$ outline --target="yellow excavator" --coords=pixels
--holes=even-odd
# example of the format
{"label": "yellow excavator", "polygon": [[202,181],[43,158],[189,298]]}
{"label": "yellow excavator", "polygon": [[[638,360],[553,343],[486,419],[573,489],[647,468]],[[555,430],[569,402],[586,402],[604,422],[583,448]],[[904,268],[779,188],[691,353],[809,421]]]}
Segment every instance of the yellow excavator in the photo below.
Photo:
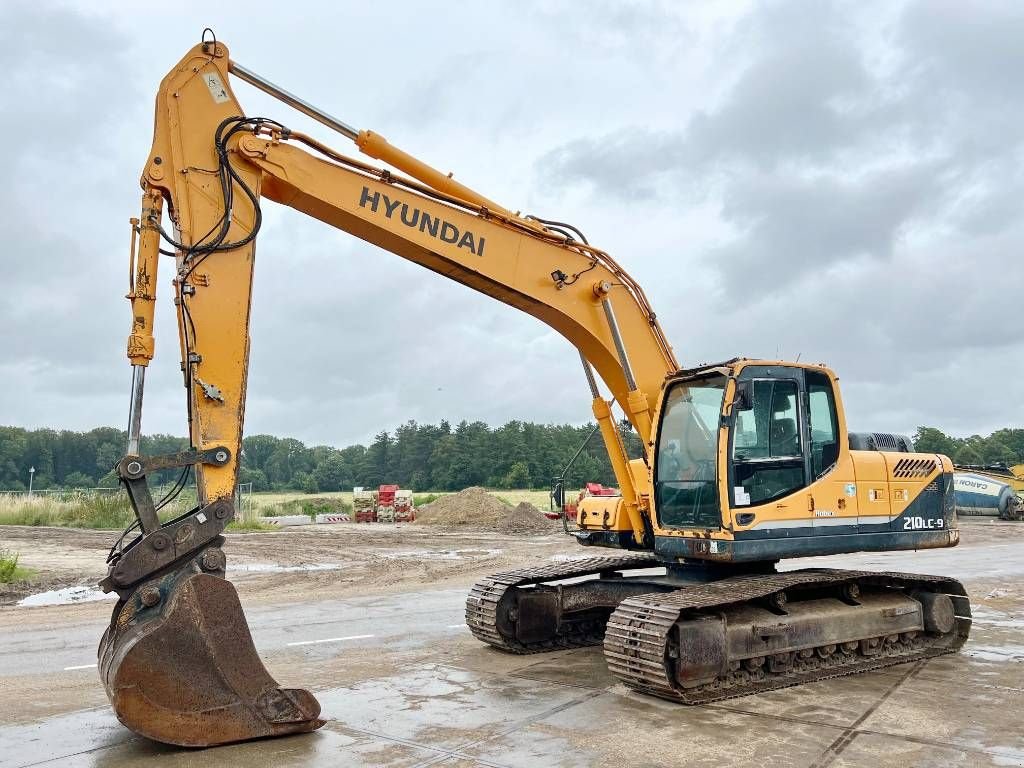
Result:
{"label": "yellow excavator", "polygon": [[[572,534],[583,545],[616,553],[498,574],[478,581],[466,599],[466,622],[476,638],[506,652],[527,653],[603,643],[609,669],[629,688],[682,703],[699,703],[863,671],[957,651],[970,631],[970,607],[962,584],[943,576],[823,569],[779,570],[779,561],[806,556],[955,546],[959,542],[949,458],[912,452],[895,436],[849,434],[836,376],[824,365],[740,358],[682,369],[641,287],[605,252],[591,245],[575,226],[506,209],[391,145],[378,134],[353,128],[243,67],[209,31],[162,80],[156,99],[154,138],[142,175],[142,212],[132,223],[130,287],[132,322],[127,351],[133,371],[127,454],[116,467],[138,519],[112,549],[102,587],[119,598],[99,648],[99,671],[115,713],[129,729],[160,742],[199,747],[314,730],[324,723],[311,692],[279,687],[258,658],[235,588],[225,578],[224,529],[233,518],[245,403],[254,256],[264,198],[281,203],[530,314],[563,335],[579,351],[593,407],[622,494],[584,499]],[[139,449],[145,371],[154,353],[153,322],[160,254],[170,262],[192,447],[176,455],[142,456]],[[386,168],[347,156],[273,119],[245,116],[231,88],[235,76],[336,131]],[[193,474],[199,491],[196,508],[163,522],[159,510]],[[179,483],[157,502],[146,477],[167,469],[180,471]],[[614,407],[641,438],[643,456],[629,459]]]}

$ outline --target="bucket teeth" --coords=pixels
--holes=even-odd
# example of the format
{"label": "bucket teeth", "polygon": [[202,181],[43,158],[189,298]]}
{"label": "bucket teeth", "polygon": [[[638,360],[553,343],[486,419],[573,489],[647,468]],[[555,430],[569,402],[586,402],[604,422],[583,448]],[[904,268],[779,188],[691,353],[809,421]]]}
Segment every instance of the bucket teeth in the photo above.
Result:
{"label": "bucket teeth", "polygon": [[119,720],[131,730],[155,741],[181,746],[200,747],[312,731],[322,726],[319,702],[306,690],[281,688],[266,670],[255,649],[235,588],[226,579],[186,567],[144,584],[118,603],[99,647],[99,671],[109,698]]}

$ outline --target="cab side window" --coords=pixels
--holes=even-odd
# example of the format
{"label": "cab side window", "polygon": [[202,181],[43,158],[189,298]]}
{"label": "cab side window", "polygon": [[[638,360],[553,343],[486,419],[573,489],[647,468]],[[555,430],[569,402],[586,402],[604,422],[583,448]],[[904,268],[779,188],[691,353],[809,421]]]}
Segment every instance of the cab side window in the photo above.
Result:
{"label": "cab side window", "polygon": [[831,382],[825,374],[807,371],[806,378],[808,397],[808,411],[811,460],[813,479],[818,479],[831,470],[838,461],[839,452],[837,411]]}

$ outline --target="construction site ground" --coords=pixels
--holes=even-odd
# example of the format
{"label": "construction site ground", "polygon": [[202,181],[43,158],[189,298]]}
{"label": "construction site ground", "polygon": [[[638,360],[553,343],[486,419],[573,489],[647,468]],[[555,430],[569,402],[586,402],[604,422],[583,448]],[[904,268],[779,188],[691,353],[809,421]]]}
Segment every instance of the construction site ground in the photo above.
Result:
{"label": "construction site ground", "polygon": [[[0,526],[0,548],[21,552],[21,564],[38,572],[29,585],[0,590],[0,766],[415,766],[535,768],[539,766],[731,766],[1024,766],[1024,524],[973,518],[962,522],[962,545],[952,550],[847,556],[787,563],[786,567],[818,566],[901,570],[950,575],[965,582],[975,607],[975,625],[962,653],[861,675],[696,707],[685,707],[630,693],[607,674],[599,648],[511,657],[479,644],[463,626],[463,600],[474,579],[495,571],[589,554],[563,535],[519,536],[431,529],[425,526],[343,525],[228,536],[229,577],[237,584],[260,654],[281,684],[313,688],[331,721],[317,733],[201,751],[177,749],[148,742],[123,728],[110,710],[95,668],[95,649],[113,604],[109,599],[29,608],[16,603],[30,594],[93,583],[101,576],[112,532]],[[83,588],[78,597],[97,597]]]}

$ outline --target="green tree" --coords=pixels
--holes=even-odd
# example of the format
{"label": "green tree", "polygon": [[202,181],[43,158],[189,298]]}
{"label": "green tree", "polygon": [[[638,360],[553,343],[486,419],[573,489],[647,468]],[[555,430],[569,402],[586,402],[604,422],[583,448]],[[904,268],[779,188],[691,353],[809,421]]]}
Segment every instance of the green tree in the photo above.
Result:
{"label": "green tree", "polygon": [[117,445],[112,442],[106,442],[97,446],[95,456],[95,468],[99,470],[102,476],[110,473],[116,464],[124,455],[124,451]]}
{"label": "green tree", "polygon": [[269,435],[260,434],[243,437],[243,464],[252,468],[266,472],[267,463],[277,448],[280,442],[279,438]]}
{"label": "green tree", "polygon": [[352,479],[347,465],[340,453],[332,452],[316,465],[312,474],[316,481],[320,490],[325,491],[337,491],[352,485]]}
{"label": "green tree", "polygon": [[527,488],[531,487],[531,482],[528,465],[523,461],[516,461],[511,467],[503,479],[503,487],[513,489]]}
{"label": "green tree", "polygon": [[253,492],[258,492],[270,490],[270,485],[264,473],[260,470],[242,466],[239,472],[239,484],[251,484]]}
{"label": "green tree", "polygon": [[931,427],[920,426],[917,430],[913,439],[916,450],[925,453],[936,453],[952,457],[959,447],[953,439],[944,434],[941,430]]}

